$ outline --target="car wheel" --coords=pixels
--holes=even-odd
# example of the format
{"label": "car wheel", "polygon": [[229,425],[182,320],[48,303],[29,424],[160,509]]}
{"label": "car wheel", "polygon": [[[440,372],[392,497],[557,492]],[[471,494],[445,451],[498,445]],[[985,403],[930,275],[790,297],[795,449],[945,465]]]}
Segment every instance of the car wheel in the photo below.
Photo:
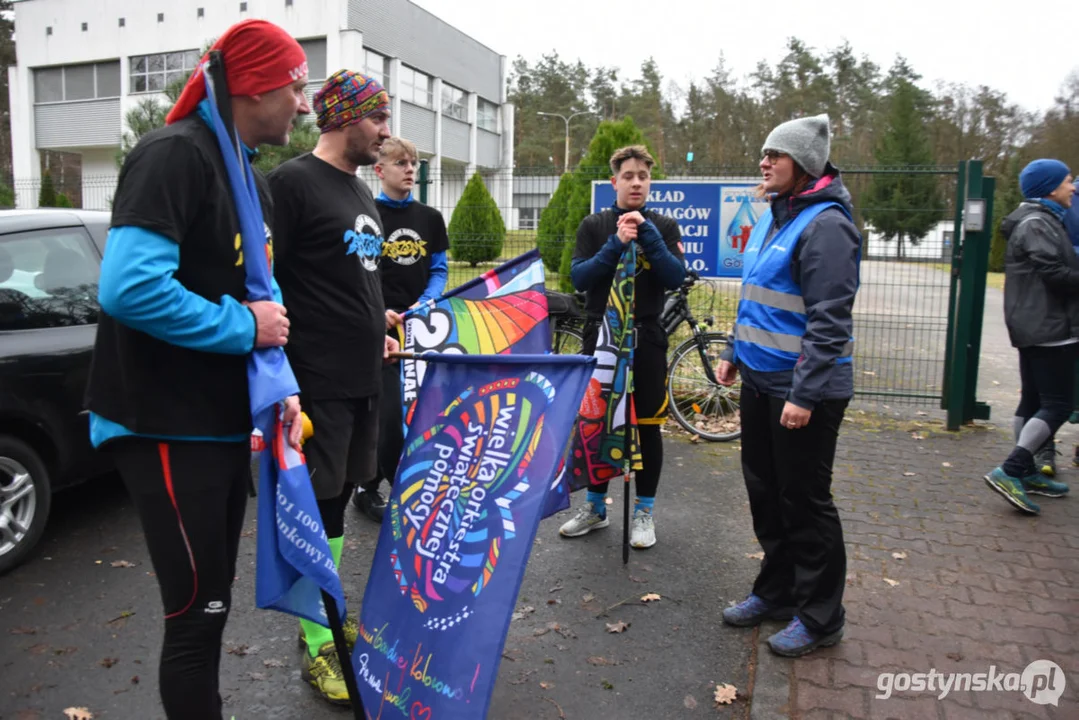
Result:
{"label": "car wheel", "polygon": [[0,574],[7,572],[23,562],[40,539],[45,527],[51,504],[51,486],[46,467],[37,453],[23,441],[8,435],[0,435]]}

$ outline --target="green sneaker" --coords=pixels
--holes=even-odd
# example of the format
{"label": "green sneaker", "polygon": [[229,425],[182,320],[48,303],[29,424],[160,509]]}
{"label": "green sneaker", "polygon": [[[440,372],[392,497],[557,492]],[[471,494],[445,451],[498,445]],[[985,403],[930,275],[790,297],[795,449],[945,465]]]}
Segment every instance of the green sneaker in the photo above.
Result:
{"label": "green sneaker", "polygon": [[1028,499],[1022,481],[1006,474],[999,466],[983,477],[989,487],[1000,494],[1013,505],[1024,512],[1035,515],[1040,513],[1040,507]]}
{"label": "green sneaker", "polygon": [[1027,477],[1023,478],[1023,486],[1026,493],[1031,494],[1041,495],[1046,497],[1057,498],[1063,497],[1069,493],[1069,486],[1062,482],[1053,480],[1040,473],[1036,473]]}
{"label": "green sneaker", "polygon": [[[354,649],[358,635],[358,617],[354,614],[348,613],[343,624],[343,631],[345,636],[346,644],[350,652]],[[299,644],[302,648],[306,648],[306,638],[304,629],[301,624],[298,639]]]}
{"label": "green sneaker", "polygon": [[319,651],[318,655],[313,658],[305,649],[302,653],[301,677],[313,687],[325,699],[332,704],[346,705],[350,704],[348,692],[339,658],[333,643],[323,644]]}

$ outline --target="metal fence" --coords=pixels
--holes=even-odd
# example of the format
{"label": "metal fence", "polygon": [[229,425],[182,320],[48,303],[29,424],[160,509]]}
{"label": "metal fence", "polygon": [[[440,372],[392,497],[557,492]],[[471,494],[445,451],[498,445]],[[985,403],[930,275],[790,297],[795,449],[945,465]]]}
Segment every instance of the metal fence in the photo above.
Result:
{"label": "metal fence", "polygon": [[[956,220],[957,170],[951,167],[869,168],[845,169],[842,177],[852,196],[855,220],[863,235],[861,285],[854,311],[856,391],[859,395],[906,403],[937,404],[941,399],[949,319],[948,305]],[[460,261],[451,249],[449,287],[453,287],[506,260],[537,247],[537,227],[561,179],[553,168],[519,168],[512,170],[478,170],[498,208],[507,233],[491,259],[476,263]],[[913,178],[935,177],[940,202],[931,208],[905,208],[899,214],[932,213],[934,221],[928,234],[916,243],[906,241],[903,247],[873,231],[867,220],[880,205],[871,201],[870,185],[881,178]],[[716,279],[703,284],[690,295],[695,314],[712,318],[714,328],[728,330],[733,323],[739,290],[738,279]],[[454,213],[468,211],[459,202],[469,177],[462,166],[432,172],[425,167],[427,203],[441,212],[449,225]],[[117,178],[108,176],[68,177],[56,189],[66,194],[75,207],[109,210]],[[666,179],[705,181],[757,177],[755,167],[693,168],[667,168]],[[17,206],[36,206],[40,180],[15,182]],[[549,288],[567,287],[555,264],[548,265]],[[370,168],[361,168],[360,175],[377,194],[379,182]],[[491,244],[491,237],[457,238],[458,248],[471,243]],[[589,170],[596,179],[610,176],[605,168]],[[556,243],[573,242],[573,238],[558,237]]]}

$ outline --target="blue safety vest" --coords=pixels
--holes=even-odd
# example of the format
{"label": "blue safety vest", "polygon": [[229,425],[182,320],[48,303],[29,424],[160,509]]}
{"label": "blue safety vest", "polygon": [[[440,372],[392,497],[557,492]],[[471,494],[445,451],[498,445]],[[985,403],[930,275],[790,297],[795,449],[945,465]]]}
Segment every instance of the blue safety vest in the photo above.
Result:
{"label": "blue safety vest", "polygon": [[[791,262],[798,241],[809,223],[825,210],[832,207],[838,208],[850,219],[848,211],[837,202],[825,202],[808,207],[778,230],[766,244],[766,239],[773,222],[771,209],[767,210],[755,225],[744,253],[742,289],[735,325],[735,356],[737,361],[758,372],[792,371],[802,353],[801,344],[807,325],[806,309],[799,285],[792,279]],[[853,337],[845,347],[836,363],[851,363],[853,351]]]}

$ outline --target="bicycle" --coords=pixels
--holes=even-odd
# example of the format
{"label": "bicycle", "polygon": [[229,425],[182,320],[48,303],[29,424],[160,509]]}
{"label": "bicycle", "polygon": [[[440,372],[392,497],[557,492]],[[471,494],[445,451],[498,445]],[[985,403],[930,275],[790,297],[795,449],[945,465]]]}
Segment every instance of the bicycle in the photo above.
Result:
{"label": "bicycle", "polygon": [[[721,331],[706,332],[693,315],[689,303],[689,292],[700,279],[696,272],[688,271],[683,285],[678,289],[667,293],[664,308],[660,316],[660,323],[669,338],[683,322],[688,323],[693,336],[679,344],[671,354],[668,367],[667,390],[670,411],[676,422],[686,430],[702,439],[715,442],[725,442],[737,439],[741,436],[739,409],[741,388],[740,378],[731,386],[720,385],[716,377],[722,351],[726,349],[730,342],[727,334]],[[711,315],[702,321],[710,328],[715,319]]]}
{"label": "bicycle", "polygon": [[[688,323],[693,336],[677,346],[670,356],[668,368],[667,393],[672,416],[686,430],[702,439],[715,442],[731,441],[740,437],[739,407],[741,386],[740,380],[730,387],[719,385],[715,375],[720,355],[730,341],[724,332],[705,332],[693,315],[688,302],[689,292],[700,278],[696,272],[689,271],[681,288],[667,293],[664,308],[660,316],[660,323],[667,335],[671,336],[683,322]],[[582,351],[585,320],[582,293],[569,294],[547,291],[552,335],[552,352],[562,354],[578,354]],[[713,317],[706,317],[702,324],[711,327]]]}

